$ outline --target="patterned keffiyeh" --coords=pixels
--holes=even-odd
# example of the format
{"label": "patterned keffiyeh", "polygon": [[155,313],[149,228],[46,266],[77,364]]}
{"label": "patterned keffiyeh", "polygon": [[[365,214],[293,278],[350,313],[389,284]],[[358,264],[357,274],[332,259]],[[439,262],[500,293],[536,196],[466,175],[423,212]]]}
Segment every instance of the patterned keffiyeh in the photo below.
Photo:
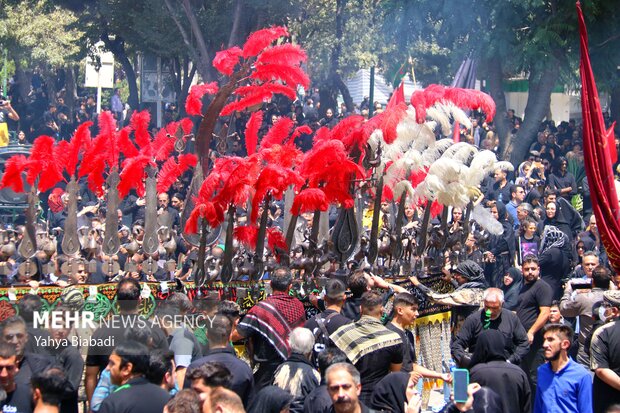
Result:
{"label": "patterned keffiyeh", "polygon": [[338,348],[344,352],[349,360],[354,364],[364,356],[374,351],[403,343],[401,337],[396,333],[386,328],[378,319],[368,316],[362,316],[358,322],[345,325],[340,328],[333,333],[330,338]]}
{"label": "patterned keffiyeh", "polygon": [[303,305],[299,300],[284,293],[276,293],[270,297],[256,304],[250,310],[239,324],[240,327],[252,330],[264,337],[275,349],[283,360],[288,359],[290,352],[290,347],[288,343],[288,338],[292,330],[297,327],[303,326],[305,319],[305,313]]}

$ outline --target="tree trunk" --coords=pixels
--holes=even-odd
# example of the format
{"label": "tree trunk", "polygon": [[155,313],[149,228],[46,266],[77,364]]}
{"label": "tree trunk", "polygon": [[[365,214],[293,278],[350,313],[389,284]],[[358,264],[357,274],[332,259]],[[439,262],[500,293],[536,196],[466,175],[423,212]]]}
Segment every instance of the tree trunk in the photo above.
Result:
{"label": "tree trunk", "polygon": [[18,83],[19,101],[23,103],[27,102],[28,95],[30,91],[31,80],[30,78],[21,66],[19,58],[14,58],[15,70],[15,75],[17,83]]}
{"label": "tree trunk", "polygon": [[504,159],[506,153],[510,153],[511,149],[510,140],[510,135],[511,129],[506,115],[507,111],[505,95],[503,88],[503,71],[500,57],[496,55],[489,59],[486,65],[487,71],[487,79],[489,83],[489,90],[492,97],[495,102],[496,108],[496,114],[493,122],[495,126],[499,139],[501,151],[504,153]]}
{"label": "tree trunk", "polygon": [[527,103],[524,115],[524,120],[517,134],[512,138],[512,151],[510,154],[510,160],[515,166],[523,161],[526,156],[530,146],[536,139],[539,128],[549,109],[551,93],[558,79],[558,72],[557,68],[558,62],[554,59],[550,59],[544,66],[542,73],[535,69],[530,72]]}
{"label": "tree trunk", "polygon": [[115,37],[114,41],[110,40],[108,33],[104,32],[101,37],[107,49],[111,51],[122,66],[126,76],[127,76],[127,80],[129,89],[129,96],[127,102],[132,110],[139,110],[139,102],[136,73],[130,60],[125,50],[124,43],[124,39],[118,35]]}
{"label": "tree trunk", "polygon": [[75,104],[77,100],[77,85],[75,71],[75,65],[69,64],[66,68],[66,83],[65,104],[69,110],[69,119],[74,120],[74,114]]}
{"label": "tree trunk", "polygon": [[45,81],[46,86],[46,90],[48,103],[52,104],[52,103],[56,104],[56,77],[53,69],[49,65],[45,65],[43,70],[42,75]]}
{"label": "tree trunk", "polygon": [[243,0],[235,0],[234,10],[233,21],[229,38],[228,45],[228,49],[236,45],[240,45],[242,43],[241,38],[241,30],[242,20],[244,16],[243,11]]}

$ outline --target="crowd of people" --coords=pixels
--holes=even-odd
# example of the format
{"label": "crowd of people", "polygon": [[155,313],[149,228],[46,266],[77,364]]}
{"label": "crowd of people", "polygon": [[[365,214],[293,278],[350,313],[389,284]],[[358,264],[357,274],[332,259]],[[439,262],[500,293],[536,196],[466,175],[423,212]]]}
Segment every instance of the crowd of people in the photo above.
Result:
{"label": "crowd of people", "polygon": [[[424,284],[424,274],[413,274],[406,284],[391,284],[373,273],[359,254],[338,277],[329,277],[322,292],[304,297],[315,305],[317,315],[307,320],[300,293],[289,293],[304,268],[268,267],[266,273],[272,294],[242,315],[235,302],[190,299],[178,291],[158,307],[154,319],[177,315],[206,316],[210,323],[198,328],[159,325],[140,328],[103,328],[88,332],[70,328],[35,328],[32,320],[43,304],[35,294],[20,300],[19,316],[9,318],[0,325],[0,385],[5,392],[3,412],[77,411],[80,400],[86,400],[89,411],[114,412],[356,412],[377,411],[417,413],[422,405],[417,383],[430,379],[452,382],[451,371],[430,371],[417,359],[414,327],[420,304],[417,297],[452,308],[451,355],[458,368],[468,369],[471,382],[468,401],[447,403],[445,412],[619,412],[620,404],[620,276],[612,271],[591,209],[587,179],[583,175],[583,158],[580,127],[573,120],[556,125],[545,121],[525,160],[512,172],[499,168],[482,182],[479,201],[504,229],[496,236],[467,218],[464,209],[450,208],[440,271],[454,292],[437,292]],[[0,277],[4,286],[28,285],[33,288],[50,284],[64,288],[57,312],[82,311],[83,304],[73,285],[116,283],[121,319],[136,320],[143,282],[193,281],[199,248],[183,236],[182,213],[189,196],[191,174],[187,174],[158,196],[158,224],[167,229],[154,256],[141,250],[145,227],[145,199],[132,192],[118,207],[120,251],[109,257],[102,248],[107,204],[80,182],[78,217],[81,264],[71,274],[63,271],[62,239],[69,198],[62,186],[42,195],[39,228],[45,235],[33,260],[36,272],[18,271],[26,259],[17,252],[26,227],[18,220],[3,224],[0,254],[3,265]],[[368,116],[369,101],[352,110],[321,107],[319,92],[314,90],[303,100],[267,104],[260,136],[282,115],[315,131],[322,126],[331,128],[353,112]],[[39,129],[28,122],[28,134],[17,125],[17,145],[41,134],[68,140],[79,121],[96,120],[92,98],[87,98],[72,122],[66,115],[61,96],[41,113]],[[249,114],[243,112],[235,117],[234,133],[214,143],[210,156],[245,155],[244,129]],[[473,128],[461,130],[460,139],[499,154],[499,141],[493,127],[474,115]],[[312,213],[303,214],[297,225],[292,258],[305,254],[313,221]],[[419,232],[425,211],[412,205],[405,209],[401,235]],[[208,248],[208,270],[216,281],[224,250],[223,237]],[[391,202],[381,204],[381,230],[389,233],[394,230],[397,212]],[[268,225],[283,228],[286,213],[283,201],[270,204]],[[32,107],[20,115],[10,106],[0,108],[4,120],[15,122],[33,117]],[[113,344],[81,346],[68,338],[85,335],[99,340],[114,337]],[[117,92],[110,103],[120,128],[128,119]],[[247,343],[247,361],[239,358],[232,343]],[[311,148],[313,135],[304,135],[295,142],[304,150]],[[506,115],[516,133],[522,121],[510,110]],[[238,207],[235,226],[247,223],[247,211]],[[372,201],[367,198],[364,216],[372,215]],[[167,112],[167,122],[176,118],[174,105]],[[337,217],[335,206],[329,213],[332,227]],[[117,263],[119,270],[111,272],[109,262]]]}

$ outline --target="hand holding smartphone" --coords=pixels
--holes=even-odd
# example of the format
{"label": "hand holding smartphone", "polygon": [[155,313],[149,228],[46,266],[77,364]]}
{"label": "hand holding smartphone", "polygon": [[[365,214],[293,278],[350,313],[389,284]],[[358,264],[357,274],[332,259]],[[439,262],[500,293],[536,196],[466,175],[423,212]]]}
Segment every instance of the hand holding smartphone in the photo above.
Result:
{"label": "hand holding smartphone", "polygon": [[457,368],[452,372],[453,382],[453,389],[454,401],[463,403],[468,400],[468,393],[467,391],[469,383],[469,372],[467,369],[463,369]]}

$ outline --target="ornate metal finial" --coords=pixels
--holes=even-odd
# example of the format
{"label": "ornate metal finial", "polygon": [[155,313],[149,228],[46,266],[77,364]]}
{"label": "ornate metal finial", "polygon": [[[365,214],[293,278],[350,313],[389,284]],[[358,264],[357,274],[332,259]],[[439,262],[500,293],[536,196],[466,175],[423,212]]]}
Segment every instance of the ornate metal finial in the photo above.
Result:
{"label": "ornate metal finial", "polygon": [[117,209],[119,204],[118,187],[120,180],[118,171],[116,170],[110,173],[107,179],[108,188],[107,199],[107,206],[104,237],[102,249],[105,254],[109,256],[116,254],[120,248],[120,240],[118,236],[118,229],[119,225]]}
{"label": "ornate metal finial", "polygon": [[80,245],[77,224],[77,198],[78,186],[73,176],[65,189],[68,196],[67,217],[64,226],[64,233],[62,243],[62,252],[69,257],[76,257],[80,249]]}
{"label": "ornate metal finial", "polygon": [[158,251],[159,243],[157,231],[158,227],[157,220],[157,202],[156,179],[156,174],[157,170],[153,165],[148,165],[145,170],[147,174],[146,183],[146,191],[145,202],[146,206],[145,225],[145,232],[142,245],[144,252],[150,256],[154,254]]}

